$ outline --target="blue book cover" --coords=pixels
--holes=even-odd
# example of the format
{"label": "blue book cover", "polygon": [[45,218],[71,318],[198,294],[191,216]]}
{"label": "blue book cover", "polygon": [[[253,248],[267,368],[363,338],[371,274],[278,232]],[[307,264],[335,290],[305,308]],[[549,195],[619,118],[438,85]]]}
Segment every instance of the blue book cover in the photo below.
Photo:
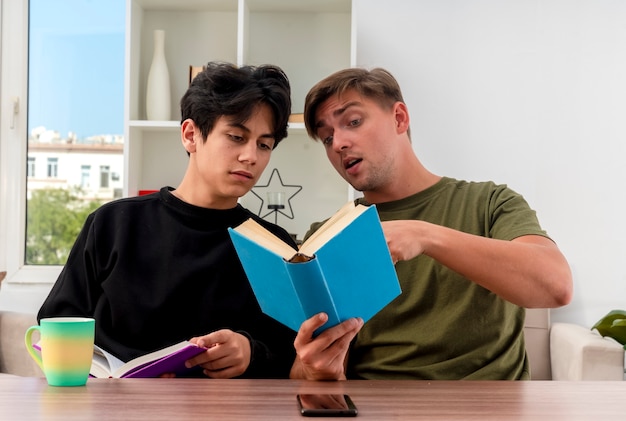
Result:
{"label": "blue book cover", "polygon": [[384,236],[375,206],[367,207],[350,202],[331,218],[296,251],[251,219],[234,229],[230,228],[229,233],[252,288],[263,312],[296,331],[305,320],[322,311],[328,314],[329,320],[317,333],[352,317],[360,317],[366,322],[401,293],[399,282]]}

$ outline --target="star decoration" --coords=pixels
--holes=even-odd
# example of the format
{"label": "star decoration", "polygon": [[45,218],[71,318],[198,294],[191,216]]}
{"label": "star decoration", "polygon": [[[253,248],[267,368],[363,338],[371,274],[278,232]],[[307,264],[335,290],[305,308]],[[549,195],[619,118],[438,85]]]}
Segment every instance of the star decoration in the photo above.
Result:
{"label": "star decoration", "polygon": [[[264,218],[272,213],[277,212],[290,219],[294,219],[294,215],[290,200],[302,190],[302,186],[298,185],[285,185],[277,168],[274,168],[266,185],[257,185],[252,188],[251,192],[262,201],[258,212],[256,213],[262,218]],[[284,210],[290,209],[288,214],[279,209],[272,209],[262,216],[263,208],[267,209],[266,202],[267,192],[285,192],[286,200],[286,205]],[[277,180],[273,179],[276,174]]]}

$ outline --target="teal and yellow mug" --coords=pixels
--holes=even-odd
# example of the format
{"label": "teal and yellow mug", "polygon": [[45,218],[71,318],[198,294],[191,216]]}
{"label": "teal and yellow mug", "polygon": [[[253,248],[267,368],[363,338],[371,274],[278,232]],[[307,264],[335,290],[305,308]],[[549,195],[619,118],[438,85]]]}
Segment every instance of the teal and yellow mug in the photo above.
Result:
{"label": "teal and yellow mug", "polygon": [[[93,318],[71,317],[41,318],[39,326],[30,326],[25,333],[25,344],[29,353],[45,374],[48,384],[52,386],[81,386],[85,385],[89,376],[93,354],[95,322]],[[40,332],[40,341],[36,344],[32,344],[32,336],[35,331]],[[40,348],[40,352],[36,352],[36,348]]]}

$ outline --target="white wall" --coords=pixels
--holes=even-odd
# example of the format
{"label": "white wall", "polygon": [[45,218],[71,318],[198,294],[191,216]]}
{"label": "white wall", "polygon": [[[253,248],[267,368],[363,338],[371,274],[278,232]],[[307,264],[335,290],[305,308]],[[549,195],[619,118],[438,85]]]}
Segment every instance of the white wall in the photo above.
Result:
{"label": "white wall", "polygon": [[590,326],[611,309],[626,309],[626,61],[626,2],[617,0],[365,0],[357,0],[354,8],[357,24],[357,62],[362,67],[386,67],[398,78],[411,112],[414,147],[424,164],[435,173],[476,181],[488,179],[507,184],[522,194],[538,212],[540,222],[564,252],[573,270],[575,291],[572,304],[552,312],[552,321],[571,321]]}
{"label": "white wall", "polygon": [[[357,29],[357,61],[361,66],[385,66],[399,79],[411,112],[413,140],[417,152],[427,167],[439,174],[474,180],[492,180],[508,184],[523,194],[538,213],[543,226],[557,242],[569,260],[574,273],[575,295],[570,305],[552,312],[552,321],[573,321],[589,326],[613,308],[626,309],[626,229],[626,155],[626,2],[617,0],[354,0]],[[8,296],[8,290],[20,288],[16,285],[7,284],[0,295],[0,308],[37,309],[49,286],[43,285]]]}

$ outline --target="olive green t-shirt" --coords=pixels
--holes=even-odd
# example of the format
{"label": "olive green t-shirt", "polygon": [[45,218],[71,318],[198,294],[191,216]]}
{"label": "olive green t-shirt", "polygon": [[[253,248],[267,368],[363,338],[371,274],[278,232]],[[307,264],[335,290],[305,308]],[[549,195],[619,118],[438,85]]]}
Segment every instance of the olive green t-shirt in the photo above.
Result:
{"label": "olive green t-shirt", "polygon": [[[530,375],[523,334],[525,310],[499,297],[425,255],[421,255],[410,260],[397,263],[396,267],[402,291],[399,296],[364,325],[353,344],[348,359],[348,378],[383,379],[529,379]],[[521,196],[505,186],[489,182],[480,183],[461,181],[445,177],[433,186],[412,196],[397,201],[376,204],[381,220],[422,220],[468,233],[490,238],[506,240],[529,234],[548,236],[540,227],[535,213]],[[356,202],[368,205],[362,198]]]}

